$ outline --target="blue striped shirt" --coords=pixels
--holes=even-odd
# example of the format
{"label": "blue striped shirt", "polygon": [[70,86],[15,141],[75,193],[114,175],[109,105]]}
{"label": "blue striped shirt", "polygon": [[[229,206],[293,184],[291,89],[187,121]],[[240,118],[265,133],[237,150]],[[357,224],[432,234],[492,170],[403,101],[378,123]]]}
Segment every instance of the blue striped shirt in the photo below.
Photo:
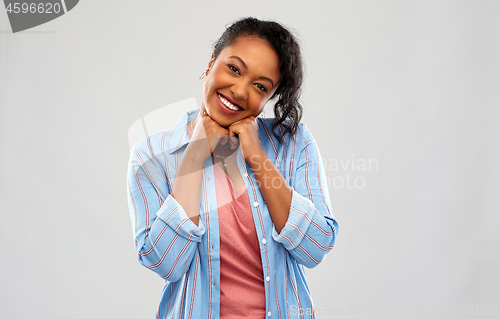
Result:
{"label": "blue striped shirt", "polygon": [[[193,110],[185,113],[173,128],[143,138],[132,148],[128,169],[128,201],[139,262],[166,280],[156,318],[219,318],[220,279],[220,257],[218,213],[212,156],[207,157],[203,172],[200,205],[200,217],[198,226],[191,221],[182,207],[170,194],[179,164],[186,146],[191,141],[186,128],[188,123],[198,115],[199,110]],[[318,265],[332,248],[338,231],[338,225],[333,215],[322,161],[314,139],[306,126],[301,123],[293,139],[288,134],[285,143],[278,143],[271,131],[272,119],[257,118],[259,126],[259,135],[263,149],[293,189],[291,205],[287,222],[279,234],[275,228],[250,166],[244,159],[240,151],[237,152],[237,162],[250,199],[253,218],[258,238],[265,281],[266,311],[268,318],[315,318],[313,304],[304,272],[304,267],[312,268]],[[279,129],[282,133],[285,129],[280,125]]]}

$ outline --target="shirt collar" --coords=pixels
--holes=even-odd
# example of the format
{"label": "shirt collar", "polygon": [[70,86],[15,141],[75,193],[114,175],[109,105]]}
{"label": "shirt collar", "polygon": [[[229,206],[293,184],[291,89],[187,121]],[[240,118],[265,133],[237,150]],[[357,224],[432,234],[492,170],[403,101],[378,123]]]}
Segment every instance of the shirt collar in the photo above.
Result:
{"label": "shirt collar", "polygon": [[177,151],[185,145],[189,143],[191,139],[187,131],[187,127],[188,123],[198,116],[199,109],[194,109],[196,110],[191,110],[186,112],[175,125],[171,133],[169,152],[171,154]]}

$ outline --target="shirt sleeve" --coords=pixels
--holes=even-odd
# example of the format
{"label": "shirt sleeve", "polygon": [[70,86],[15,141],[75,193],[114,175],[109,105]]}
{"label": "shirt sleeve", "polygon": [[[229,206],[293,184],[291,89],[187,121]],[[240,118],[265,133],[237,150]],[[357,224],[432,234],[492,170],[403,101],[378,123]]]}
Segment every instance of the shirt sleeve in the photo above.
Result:
{"label": "shirt sleeve", "polygon": [[140,263],[145,267],[155,272],[163,278],[169,281],[178,281],[187,270],[195,254],[197,245],[205,231],[201,218],[198,225],[194,224],[188,217],[184,209],[171,195],[168,180],[160,160],[155,158],[151,153],[150,138],[146,140],[141,140],[131,151],[128,169],[127,187],[129,209],[132,222],[135,241],[135,245]]}
{"label": "shirt sleeve", "polygon": [[320,154],[313,137],[305,125],[301,124],[302,135],[300,137],[305,145],[298,157],[294,181],[292,186],[293,190],[291,205],[287,222],[279,234],[273,226],[273,239],[282,244],[300,263],[309,268],[313,268],[323,261],[326,255],[333,247],[338,231],[338,224],[333,215],[331,207],[325,173]]}

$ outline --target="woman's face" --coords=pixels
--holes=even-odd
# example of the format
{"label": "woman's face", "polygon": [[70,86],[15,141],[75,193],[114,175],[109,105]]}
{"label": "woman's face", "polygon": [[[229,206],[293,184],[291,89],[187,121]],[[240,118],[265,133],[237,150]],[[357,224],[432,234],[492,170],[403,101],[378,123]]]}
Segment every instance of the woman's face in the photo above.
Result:
{"label": "woman's face", "polygon": [[223,49],[215,61],[209,63],[209,71],[203,86],[203,104],[208,115],[222,127],[227,127],[237,121],[250,116],[258,117],[268,100],[272,97],[280,82],[279,61],[277,53],[263,40],[255,36],[245,36],[237,39],[229,46]]}

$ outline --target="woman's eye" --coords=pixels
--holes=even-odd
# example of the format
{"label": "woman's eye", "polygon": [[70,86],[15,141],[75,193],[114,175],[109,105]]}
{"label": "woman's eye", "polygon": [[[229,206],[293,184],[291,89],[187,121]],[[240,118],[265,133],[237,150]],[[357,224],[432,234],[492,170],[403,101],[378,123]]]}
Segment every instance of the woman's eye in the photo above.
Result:
{"label": "woman's eye", "polygon": [[258,84],[255,84],[261,91],[266,92],[267,92],[266,86],[265,88],[263,85],[256,83]]}
{"label": "woman's eye", "polygon": [[229,68],[235,73],[239,75],[240,73],[238,69],[239,68],[234,67],[236,66],[229,65]]}

